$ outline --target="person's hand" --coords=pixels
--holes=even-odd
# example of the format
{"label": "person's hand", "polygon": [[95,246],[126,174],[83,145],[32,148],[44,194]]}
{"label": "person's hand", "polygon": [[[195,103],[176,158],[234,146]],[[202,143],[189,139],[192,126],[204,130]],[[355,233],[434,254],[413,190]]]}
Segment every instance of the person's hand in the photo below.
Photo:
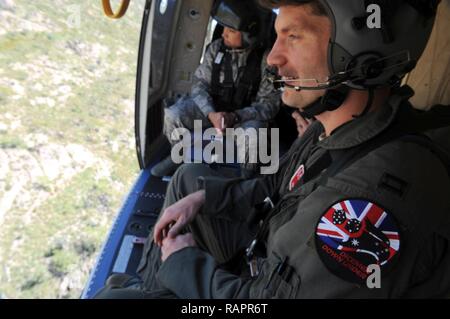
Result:
{"label": "person's hand", "polygon": [[208,118],[219,135],[222,135],[224,130],[229,127],[233,127],[237,119],[237,117],[234,113],[230,112],[212,112],[208,114]]}
{"label": "person's hand", "polygon": [[164,210],[160,218],[154,228],[154,234],[153,238],[155,243],[159,246],[161,246],[162,242],[165,237],[174,238],[194,219],[203,204],[205,200],[205,190],[200,190],[185,197],[179,201],[168,207]]}
{"label": "person's hand", "polygon": [[312,122],[312,120],[306,119],[303,117],[301,115],[298,111],[294,111],[292,114],[292,116],[296,122],[297,129],[300,137],[302,136],[311,124]]}
{"label": "person's hand", "polygon": [[188,247],[192,247],[196,246],[196,244],[191,233],[187,233],[185,234],[176,236],[175,238],[167,237],[163,239],[161,249],[161,258],[163,262],[172,254],[184,248]]}
{"label": "person's hand", "polygon": [[224,129],[231,127],[233,127],[237,121],[237,116],[235,113],[231,112],[227,113],[225,113],[223,114],[224,118]]}
{"label": "person's hand", "polygon": [[224,129],[223,125],[224,123],[224,116],[225,112],[212,112],[208,114],[208,118],[211,123],[216,130],[219,135],[221,135]]}

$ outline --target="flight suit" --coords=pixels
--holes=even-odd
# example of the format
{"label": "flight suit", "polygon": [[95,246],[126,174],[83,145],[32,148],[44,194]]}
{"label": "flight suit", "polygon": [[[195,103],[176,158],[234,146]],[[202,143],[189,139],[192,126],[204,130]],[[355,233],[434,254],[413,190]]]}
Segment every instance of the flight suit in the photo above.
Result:
{"label": "flight suit", "polygon": [[[244,278],[223,270],[210,254],[198,248],[187,248],[173,254],[163,263],[156,276],[160,284],[182,298],[315,298],[374,297],[430,297],[441,296],[450,290],[450,255],[448,242],[450,202],[449,197],[450,181],[443,163],[427,149],[415,143],[395,140],[381,146],[355,162],[322,185],[317,186],[318,176],[302,181],[308,174],[308,170],[321,160],[327,151],[346,151],[381,134],[396,123],[398,110],[406,105],[399,96],[393,96],[384,108],[341,126],[329,137],[323,138],[321,125],[317,122],[303,141],[297,141],[275,175],[251,180],[227,180],[214,177],[202,177],[200,187],[206,190],[206,201],[201,214],[214,215],[222,219],[246,221],[246,212],[250,212],[256,203],[262,202],[267,196],[279,198],[277,206],[279,212],[271,217],[266,242],[266,254],[259,275],[255,278]],[[381,237],[385,232],[393,244],[388,248],[393,258],[380,257],[381,271],[381,281],[380,288],[369,289],[364,280],[357,280],[362,270],[360,260],[364,260],[367,254],[347,251],[349,243],[341,238],[334,238],[340,244],[337,248],[327,244],[321,224],[332,207],[345,204],[356,209],[365,205],[373,207],[375,218],[384,217],[390,225],[376,227],[376,219],[371,226],[368,220],[365,228],[370,238]],[[365,244],[370,253],[378,252],[370,245],[383,244],[383,238]],[[296,184],[292,183],[300,165],[304,165],[303,174]],[[367,235],[356,237],[360,241],[367,241]],[[350,220],[345,222],[349,229],[352,225]],[[336,253],[343,259],[335,258]]]}
{"label": "flight suit", "polygon": [[[199,247],[188,247],[175,252],[162,263],[158,260],[159,250],[151,241],[147,243],[139,271],[143,280],[140,289],[149,293],[148,297],[155,298],[154,291],[162,291],[160,298],[169,292],[179,298],[364,298],[439,297],[448,295],[450,288],[450,213],[450,179],[443,161],[423,145],[403,139],[394,139],[381,145],[324,180],[336,153],[348,154],[352,149],[365,143],[369,144],[402,122],[401,113],[411,106],[403,101],[410,96],[393,95],[382,109],[347,123],[337,129],[327,138],[323,133],[323,128],[319,122],[313,123],[305,135],[298,139],[281,161],[279,171],[275,174],[248,180],[208,175],[203,167],[190,165],[181,171],[169,189],[166,205],[185,196],[184,192],[203,188],[207,194],[205,204],[190,229],[196,239],[200,238]],[[266,229],[265,235],[259,238],[263,246],[257,259],[259,274],[250,277],[246,263],[233,262],[239,269],[228,268],[227,263],[261,233],[259,229]],[[273,200],[275,206],[255,230],[248,220],[259,220],[255,206],[268,197]],[[370,277],[374,265],[378,267],[379,282]],[[220,231],[222,221],[229,234]],[[450,143],[449,139],[442,139],[445,148]],[[191,183],[196,175],[198,183]]]}

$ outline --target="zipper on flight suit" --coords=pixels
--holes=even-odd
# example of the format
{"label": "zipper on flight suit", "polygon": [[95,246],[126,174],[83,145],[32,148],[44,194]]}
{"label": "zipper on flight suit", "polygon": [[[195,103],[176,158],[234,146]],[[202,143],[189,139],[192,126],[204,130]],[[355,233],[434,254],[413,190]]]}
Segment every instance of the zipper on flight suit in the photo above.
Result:
{"label": "zipper on flight suit", "polygon": [[[286,194],[274,205],[269,197],[266,198],[264,202],[270,204],[263,206],[268,212],[257,232],[253,240],[246,250],[246,259],[250,269],[251,277],[255,277],[259,274],[259,270],[257,266],[257,259],[255,255],[255,250],[268,235],[270,222],[273,217],[283,210],[289,209],[289,208],[298,203],[299,193],[299,188]],[[331,155],[326,151],[320,158],[313,163],[309,169],[310,171],[306,180],[303,181],[302,185],[305,185],[307,182],[312,181],[321,174],[324,170],[330,166],[331,162]]]}

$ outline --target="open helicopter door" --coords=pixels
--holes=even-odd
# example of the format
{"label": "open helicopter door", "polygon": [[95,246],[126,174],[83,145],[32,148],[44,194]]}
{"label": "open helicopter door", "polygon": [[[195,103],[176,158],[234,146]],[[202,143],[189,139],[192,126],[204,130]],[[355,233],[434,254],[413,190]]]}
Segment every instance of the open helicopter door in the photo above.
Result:
{"label": "open helicopter door", "polygon": [[144,241],[155,222],[163,203],[167,181],[152,177],[149,170],[152,164],[159,160],[166,143],[162,133],[164,101],[170,100],[189,93],[193,74],[199,64],[204,48],[205,37],[208,27],[213,0],[146,0],[141,30],[137,72],[135,128],[137,154],[141,171],[134,185],[126,198],[103,247],[83,293],[81,298],[92,298],[104,286],[107,279],[112,273],[123,273],[135,275],[142,252]]}
{"label": "open helicopter door", "polygon": [[192,78],[202,56],[210,13],[213,4],[213,0],[171,0],[159,0],[153,2],[147,10],[148,19],[144,19],[142,29],[139,53],[136,93],[136,104],[135,123],[137,150],[140,167],[144,169],[159,159],[162,144],[166,142],[162,135],[163,117],[163,104],[190,93]]}

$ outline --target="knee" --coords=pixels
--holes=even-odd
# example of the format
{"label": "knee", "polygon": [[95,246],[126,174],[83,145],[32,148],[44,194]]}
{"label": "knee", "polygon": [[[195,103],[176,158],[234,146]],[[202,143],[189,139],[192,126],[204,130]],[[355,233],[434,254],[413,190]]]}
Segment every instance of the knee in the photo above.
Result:
{"label": "knee", "polygon": [[165,123],[172,124],[178,123],[180,122],[181,114],[175,104],[174,106],[167,108],[164,111],[164,119]]}
{"label": "knee", "polygon": [[106,282],[106,286],[108,286],[112,288],[125,288],[132,285],[139,283],[141,281],[137,278],[125,273],[115,273],[108,277],[108,278]]}
{"label": "knee", "polygon": [[202,176],[212,176],[218,174],[207,164],[200,164],[190,163],[188,164],[184,164],[180,166],[173,176],[171,182],[170,180],[171,185],[170,186],[175,188],[175,191],[183,196],[185,196],[196,192],[199,188],[197,181],[198,178]]}
{"label": "knee", "polygon": [[190,163],[188,164],[184,164],[178,168],[178,169],[172,177],[170,182],[166,193],[166,197],[164,207],[167,207],[178,201],[188,195],[194,193],[199,190],[200,186],[198,182],[198,177],[205,176],[221,176],[220,173],[211,168],[206,164],[194,164]]}
{"label": "knee", "polygon": [[[171,186],[176,188],[178,190],[187,190],[189,194],[198,190],[197,181],[198,177],[203,176],[209,176],[214,175],[211,168],[207,165],[203,164],[187,163],[180,166],[173,176],[171,182]],[[187,195],[186,193],[182,195]]]}
{"label": "knee", "polygon": [[143,294],[140,288],[141,288],[142,281],[138,278],[127,274],[112,274],[107,280],[104,287],[100,290],[94,295],[94,299],[138,299],[143,298]]}

